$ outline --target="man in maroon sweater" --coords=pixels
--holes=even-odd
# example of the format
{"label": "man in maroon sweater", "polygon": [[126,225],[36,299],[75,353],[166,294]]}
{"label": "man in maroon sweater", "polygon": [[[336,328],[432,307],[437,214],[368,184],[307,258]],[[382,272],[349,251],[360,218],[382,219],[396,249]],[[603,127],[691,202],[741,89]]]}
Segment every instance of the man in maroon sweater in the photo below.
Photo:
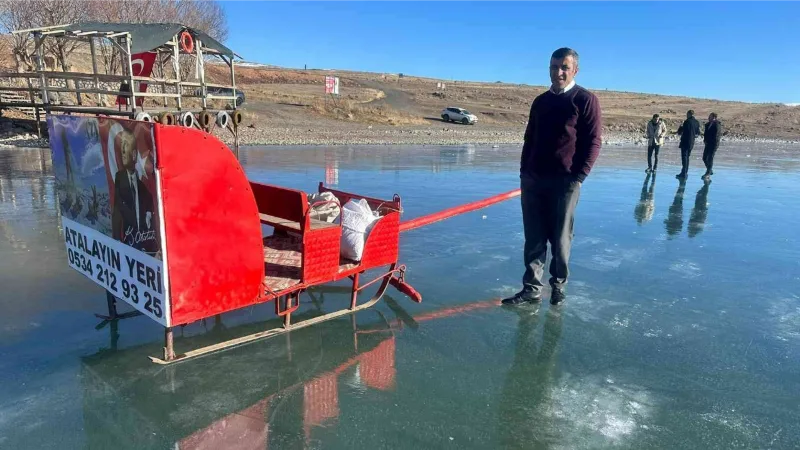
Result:
{"label": "man in maroon sweater", "polygon": [[503,305],[542,301],[543,275],[547,252],[547,242],[551,245],[552,258],[550,266],[551,304],[558,305],[566,299],[566,287],[569,270],[568,266],[573,234],[574,215],[583,182],[589,174],[600,152],[602,127],[600,105],[596,96],[573,81],[578,71],[578,54],[570,48],[560,48],[553,53],[550,62],[551,88],[533,101],[522,148],[520,173],[523,223],[525,236],[523,289],[512,297],[502,300]]}

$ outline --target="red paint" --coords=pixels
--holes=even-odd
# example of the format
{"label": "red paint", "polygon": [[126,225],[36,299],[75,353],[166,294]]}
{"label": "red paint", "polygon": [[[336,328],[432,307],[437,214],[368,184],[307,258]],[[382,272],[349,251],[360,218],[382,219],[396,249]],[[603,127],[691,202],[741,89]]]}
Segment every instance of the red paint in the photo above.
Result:
{"label": "red paint", "polygon": [[406,295],[410,298],[417,303],[421,303],[422,297],[420,293],[407,283],[398,279],[393,277],[390,281],[390,284],[402,293]]}
{"label": "red paint", "polygon": [[302,264],[303,282],[307,284],[318,284],[328,282],[336,279],[339,270],[340,256],[341,226],[312,230],[307,222],[303,234],[303,253]]}
{"label": "red paint", "polygon": [[307,197],[305,193],[298,190],[260,183],[249,182],[257,203],[259,213],[266,214],[300,223],[304,222],[308,207]]}
{"label": "red paint", "polygon": [[264,262],[261,226],[256,201],[244,172],[230,149],[213,136],[198,130],[156,124],[155,135],[161,181],[167,249],[167,259],[172,309],[172,326],[183,324],[256,303],[262,295],[262,283],[264,276]]}
{"label": "red paint", "polygon": [[506,193],[496,195],[485,199],[461,205],[404,222],[400,224],[400,232],[404,232],[447,219],[457,215],[483,208],[512,198],[520,195],[520,188]]}
{"label": "red paint", "polygon": [[389,212],[375,222],[366,239],[361,261],[361,265],[365,268],[374,268],[396,263],[399,256],[399,232],[400,212]]}
{"label": "red paint", "polygon": [[[161,180],[173,327],[232,310],[275,299],[276,293],[264,287],[265,265],[260,213],[296,223],[292,233],[299,241],[302,258],[299,283],[279,293],[283,295],[301,292],[311,286],[333,282],[369,270],[398,264],[399,233],[494,204],[519,195],[517,190],[400,223],[401,200],[396,194],[390,201],[325,188],[320,182],[319,191],[331,191],[343,205],[350,199],[365,199],[373,210],[379,210],[382,215],[370,231],[360,263],[345,267],[340,266],[341,227],[312,227],[307,197],[302,191],[249,181],[232,152],[215,137],[201,131],[156,124],[155,135]],[[419,303],[421,295],[403,280],[393,278],[390,284]]]}

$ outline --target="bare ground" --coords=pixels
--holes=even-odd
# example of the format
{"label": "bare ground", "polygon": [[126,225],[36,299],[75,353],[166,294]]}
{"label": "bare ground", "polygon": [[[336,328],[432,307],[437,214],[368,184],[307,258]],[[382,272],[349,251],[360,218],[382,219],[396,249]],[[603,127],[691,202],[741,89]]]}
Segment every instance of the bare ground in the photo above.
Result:
{"label": "bare ground", "polygon": [[[276,143],[454,143],[463,142],[508,143],[521,141],[531,102],[546,87],[499,83],[456,82],[419,77],[347,71],[297,70],[269,67],[248,67],[238,71],[238,85],[249,96],[244,108],[248,128],[242,134],[243,142],[263,144]],[[719,114],[730,139],[755,139],[800,140],[800,108],[777,104],[759,104],[648,94],[599,90],[594,92],[600,100],[604,121],[604,140],[634,142],[642,140],[647,120],[655,113],[660,113],[674,133],[690,108],[702,122],[711,111]],[[439,119],[442,109],[449,106],[463,107],[477,115],[479,119],[477,126],[446,124]],[[338,110],[330,97],[325,99],[323,78],[327,75],[339,76],[341,81],[339,103],[358,106],[358,112]],[[224,76],[223,69],[212,67],[211,71],[220,70],[219,77]],[[441,81],[445,83],[445,89],[436,88]]]}
{"label": "bare ground", "polygon": [[[244,90],[247,99],[243,107],[244,121],[239,140],[244,144],[402,144],[521,143],[531,102],[546,87],[514,84],[452,81],[392,74],[326,70],[298,70],[273,67],[237,65],[237,88]],[[659,112],[674,133],[690,108],[702,122],[710,112],[718,113],[727,131],[726,140],[768,139],[800,141],[800,108],[777,104],[758,104],[640,93],[594,90],[602,105],[605,142],[643,142],[647,119]],[[440,118],[441,110],[449,106],[464,107],[479,117],[476,125],[445,124]],[[340,96],[334,99],[324,94],[325,75],[340,76]],[[226,83],[228,66],[209,64],[207,68],[210,82]],[[216,133],[226,141],[232,142],[227,133]],[[445,89],[437,88],[437,83],[445,83]]]}

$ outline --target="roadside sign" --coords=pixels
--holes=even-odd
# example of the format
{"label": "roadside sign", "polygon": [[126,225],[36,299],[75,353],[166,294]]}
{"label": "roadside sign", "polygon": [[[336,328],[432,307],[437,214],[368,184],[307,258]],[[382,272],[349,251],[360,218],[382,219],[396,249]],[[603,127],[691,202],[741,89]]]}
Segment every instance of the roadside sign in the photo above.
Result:
{"label": "roadside sign", "polygon": [[339,77],[325,76],[325,93],[330,94],[339,95]]}

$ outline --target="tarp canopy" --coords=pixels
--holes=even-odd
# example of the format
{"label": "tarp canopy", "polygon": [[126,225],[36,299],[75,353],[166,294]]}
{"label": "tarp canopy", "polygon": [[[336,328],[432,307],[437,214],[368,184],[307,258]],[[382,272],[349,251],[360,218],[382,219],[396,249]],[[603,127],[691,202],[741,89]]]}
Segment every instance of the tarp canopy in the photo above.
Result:
{"label": "tarp canopy", "polygon": [[107,32],[111,33],[128,32],[131,36],[131,53],[140,53],[156,49],[171,40],[184,29],[188,30],[195,38],[201,40],[203,48],[209,48],[229,57],[238,56],[232,50],[203,32],[180,24],[172,23],[111,23],[86,22],[68,25],[62,28],[66,31],[75,32],[87,32],[94,31],[103,33]]}

